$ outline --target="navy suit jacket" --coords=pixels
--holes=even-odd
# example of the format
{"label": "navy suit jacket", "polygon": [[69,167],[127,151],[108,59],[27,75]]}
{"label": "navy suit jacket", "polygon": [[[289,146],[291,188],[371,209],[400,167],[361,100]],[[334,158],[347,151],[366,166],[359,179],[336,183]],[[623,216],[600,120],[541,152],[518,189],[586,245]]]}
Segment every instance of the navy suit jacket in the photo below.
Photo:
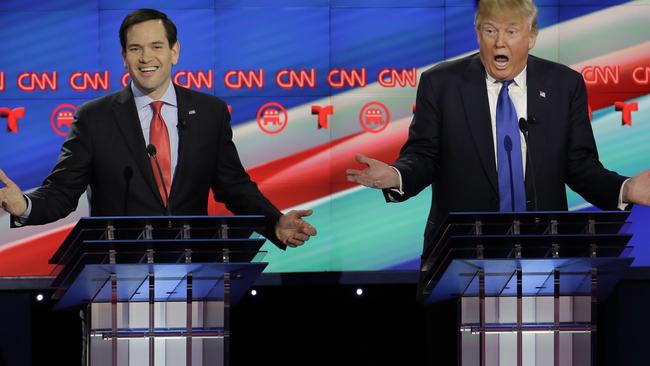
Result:
{"label": "navy suit jacket", "polygon": [[[448,212],[468,212],[499,211],[499,199],[496,167],[485,72],[478,53],[458,60],[440,64],[423,73],[418,88],[415,115],[411,124],[408,139],[402,148],[398,159],[393,165],[399,170],[403,180],[403,197],[384,190],[385,195],[399,201],[412,197],[429,185],[433,187],[431,207],[425,231],[425,244],[435,231]],[[617,209],[620,188],[626,178],[604,168],[599,160],[588,113],[586,87],[580,74],[563,65],[529,55],[527,66],[527,105],[529,126],[528,149],[530,153],[528,163],[533,165],[536,181],[538,211],[567,210],[565,184],[596,206],[603,209]],[[529,210],[534,209],[531,171],[530,166],[526,170],[526,190]]]}
{"label": "navy suit jacket", "polygon": [[[57,163],[40,188],[28,194],[32,203],[32,211],[26,224],[43,224],[63,218],[76,209],[79,198],[89,186],[90,212],[91,216],[132,216],[165,215],[166,211],[156,185],[147,152],[131,88],[127,87],[120,91],[89,102],[79,107],[67,138],[62,147]],[[263,234],[281,248],[285,246],[274,236],[274,228],[281,215],[280,211],[264,197],[242,166],[232,138],[229,113],[226,104],[216,97],[184,88],[175,85],[178,105],[179,152],[177,165],[169,196],[172,215],[206,215],[210,188],[214,193],[215,199],[225,203],[228,209],[237,214],[258,214],[267,216],[267,227]]]}

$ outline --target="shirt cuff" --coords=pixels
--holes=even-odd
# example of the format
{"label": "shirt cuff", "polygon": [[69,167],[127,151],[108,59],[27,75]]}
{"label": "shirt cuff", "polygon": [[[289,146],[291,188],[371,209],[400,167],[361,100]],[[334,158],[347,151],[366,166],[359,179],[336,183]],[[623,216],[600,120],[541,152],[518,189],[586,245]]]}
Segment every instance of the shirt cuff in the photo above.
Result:
{"label": "shirt cuff", "polygon": [[394,194],[398,194],[396,195],[402,196],[404,195],[403,188],[402,177],[400,171],[396,168],[392,166],[389,166],[397,173],[399,182],[399,188],[392,188],[388,190],[388,194],[387,195],[390,201],[395,202],[397,202],[397,199],[392,195]]}
{"label": "shirt cuff", "polygon": [[618,209],[621,210],[626,210],[629,204],[628,202],[623,202],[623,195],[625,184],[631,179],[629,178],[625,180],[621,186],[619,193],[618,204]]}
{"label": "shirt cuff", "polygon": [[25,211],[22,215],[14,217],[14,223],[13,221],[14,226],[19,227],[24,226],[27,222],[31,213],[32,206],[31,201],[31,200],[28,196],[24,195],[24,197],[27,203],[27,207]]}

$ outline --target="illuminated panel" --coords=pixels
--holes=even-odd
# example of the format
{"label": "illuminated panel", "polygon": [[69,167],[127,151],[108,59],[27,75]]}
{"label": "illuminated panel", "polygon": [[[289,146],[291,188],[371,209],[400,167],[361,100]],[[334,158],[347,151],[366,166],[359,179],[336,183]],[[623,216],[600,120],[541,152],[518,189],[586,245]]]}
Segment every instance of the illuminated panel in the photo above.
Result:
{"label": "illuminated panel", "polygon": [[4,0],[0,2],[0,11],[21,11],[28,10],[32,11],[55,10],[96,10],[98,7],[98,0],[50,0],[46,1],[38,0]]}
{"label": "illuminated panel", "polygon": [[[329,8],[322,7],[288,8],[244,8],[234,7],[221,9],[216,12],[216,74],[223,78],[217,82],[216,94],[224,97],[237,96],[326,96],[329,90],[326,83],[326,74],[329,67],[330,52],[329,19]],[[291,84],[284,87],[276,83],[276,75],[283,70],[293,71],[297,73],[304,69],[308,74],[313,69],[315,74],[315,85],[304,83],[291,82],[286,78],[281,80]]]}
{"label": "illuminated panel", "polygon": [[[191,0],[180,2],[139,2],[137,6],[160,7],[178,24],[181,44],[180,64],[173,70],[175,82],[222,97],[232,108],[234,135],[243,163],[268,197],[282,209],[311,206],[316,211],[310,219],[320,234],[299,250],[281,251],[267,242],[269,272],[417,269],[431,190],[399,205],[387,205],[378,191],[354,187],[345,180],[345,168],[357,165],[351,160],[357,151],[387,161],[393,160],[406,137],[412,113],[417,75],[438,62],[477,51],[473,23],[474,0],[411,0],[397,1],[333,0],[289,0],[270,3],[257,0]],[[76,105],[122,87],[124,71],[117,34],[119,24],[134,5],[129,1],[85,2],[70,0],[44,2],[7,0],[0,2],[0,40],[9,49],[0,60],[0,155],[9,157],[0,166],[26,190],[38,186],[52,167]],[[627,176],[648,167],[650,130],[648,92],[650,13],[643,1],[616,6],[620,1],[540,0],[540,34],[533,54],[564,63],[585,74],[593,115],[593,125],[602,162],[609,168]],[[79,210],[65,220],[45,226],[8,230],[8,216],[0,213],[0,275],[48,274],[47,259],[70,227],[80,216],[87,214],[87,200],[82,197]],[[650,252],[641,244],[650,240],[643,223],[650,221],[650,210],[636,206],[632,214],[636,263],[650,265]],[[592,209],[581,198],[569,191],[571,209]],[[224,208],[210,203],[210,213],[224,213]]]}
{"label": "illuminated panel", "polygon": [[87,94],[83,96],[68,87],[68,80],[71,74],[78,71],[98,71],[98,53],[99,45],[97,29],[98,15],[96,11],[50,11],[46,12],[0,12],[0,38],[3,44],[4,50],[0,59],[0,71],[6,72],[6,90],[0,94],[0,98],[35,98],[40,99],[63,98],[92,98],[95,94]]}
{"label": "illuminated panel", "polygon": [[[418,68],[443,59],[445,39],[443,31],[444,9],[432,8],[332,8],[332,70],[339,73],[332,76],[331,88],[333,93],[349,89],[353,85],[358,87],[364,80],[366,85],[375,82],[381,70],[385,68],[406,69]],[[388,93],[393,94],[402,92],[406,95],[412,95],[414,88],[409,86],[398,91],[388,89],[375,91],[383,94]]]}

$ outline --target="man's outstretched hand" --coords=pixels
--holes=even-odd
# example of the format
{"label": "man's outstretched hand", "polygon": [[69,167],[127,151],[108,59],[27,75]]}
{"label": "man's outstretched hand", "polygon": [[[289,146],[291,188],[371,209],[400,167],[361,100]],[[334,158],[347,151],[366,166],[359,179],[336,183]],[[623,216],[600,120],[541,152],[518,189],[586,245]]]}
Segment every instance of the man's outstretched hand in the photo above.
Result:
{"label": "man's outstretched hand", "polygon": [[382,189],[393,188],[399,188],[399,177],[394,168],[383,162],[359,154],[355,156],[356,161],[367,166],[364,170],[348,169],[346,171],[348,181],[372,188]]}
{"label": "man's outstretched hand", "polygon": [[275,234],[285,245],[292,247],[296,247],[304,244],[311,236],[315,236],[317,233],[316,229],[306,221],[301,218],[311,215],[314,212],[311,210],[293,210],[281,216],[275,228]]}
{"label": "man's outstretched hand", "polygon": [[13,215],[18,216],[22,215],[27,209],[27,203],[20,188],[0,169],[0,182],[5,186],[0,189],[0,206],[7,212]]}

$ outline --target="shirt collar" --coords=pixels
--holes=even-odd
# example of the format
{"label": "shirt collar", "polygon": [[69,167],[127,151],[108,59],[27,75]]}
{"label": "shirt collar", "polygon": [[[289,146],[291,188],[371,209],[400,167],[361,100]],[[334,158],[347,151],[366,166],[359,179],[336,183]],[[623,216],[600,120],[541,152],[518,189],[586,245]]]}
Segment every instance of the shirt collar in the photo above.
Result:
{"label": "shirt collar", "polygon": [[[515,85],[520,86],[518,87],[525,88],[526,86],[526,75],[527,65],[516,77],[515,75],[514,81]],[[488,82],[489,85],[501,83],[498,81],[486,72],[486,78]]]}
{"label": "shirt collar", "polygon": [[[133,82],[131,82],[131,89],[133,93],[135,101],[136,107],[139,110],[145,107],[148,107],[150,103],[154,101],[153,99],[146,95],[141,91],[137,88]],[[164,103],[172,106],[177,107],[177,101],[175,89],[170,81],[167,89],[163,96],[159,100],[164,102]]]}

